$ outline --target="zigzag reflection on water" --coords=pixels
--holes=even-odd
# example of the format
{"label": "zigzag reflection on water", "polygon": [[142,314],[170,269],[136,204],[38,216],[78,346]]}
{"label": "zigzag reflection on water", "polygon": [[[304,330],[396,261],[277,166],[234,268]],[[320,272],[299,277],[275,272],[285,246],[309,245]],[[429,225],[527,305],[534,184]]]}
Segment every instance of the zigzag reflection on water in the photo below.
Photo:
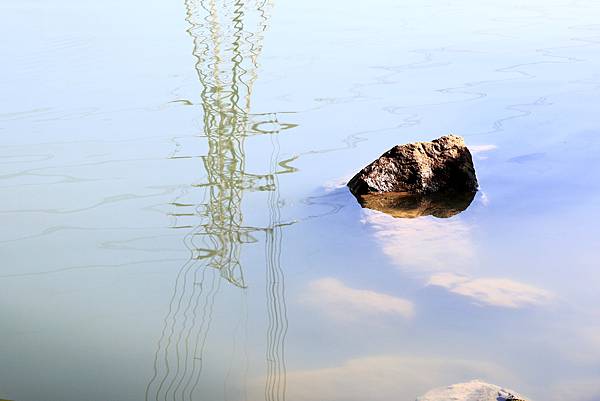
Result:
{"label": "zigzag reflection on water", "polygon": [[[243,244],[256,242],[255,233],[264,232],[267,270],[266,284],[268,317],[267,342],[267,375],[265,387],[265,400],[285,400],[285,380],[284,345],[287,328],[283,274],[280,263],[282,232],[279,209],[278,174],[292,172],[293,168],[278,162],[278,133],[295,125],[279,123],[277,113],[249,114],[252,86],[256,77],[257,59],[261,49],[262,34],[267,26],[267,2],[224,2],[187,0],[186,4],[186,20],[189,24],[188,32],[193,40],[193,54],[197,60],[195,66],[202,89],[203,133],[208,143],[208,152],[202,159],[207,178],[205,182],[191,187],[193,191],[200,189],[203,194],[203,202],[184,201],[187,189],[172,204],[176,209],[174,227],[188,227],[178,221],[184,218],[200,219],[186,236],[184,242],[191,256],[176,275],[175,286],[155,355],[154,373],[147,386],[145,400],[192,400],[197,395],[214,308],[222,279],[243,290],[246,285],[240,258]],[[267,174],[252,174],[246,171],[245,139],[254,135],[271,135],[273,146],[270,170]],[[244,227],[242,209],[243,195],[246,190],[268,192],[270,214],[268,227]]]}
{"label": "zigzag reflection on water", "polygon": [[[278,176],[273,174],[273,185],[276,190],[269,192],[269,227],[266,232],[267,236],[266,240],[265,257],[267,264],[267,272],[266,289],[268,313],[267,352],[267,378],[265,386],[265,401],[285,401],[286,387],[285,342],[288,327],[285,297],[285,284],[283,271],[281,267],[282,229],[279,205]],[[276,137],[272,137],[274,148],[271,159],[271,171],[275,171],[278,164],[279,145]]]}

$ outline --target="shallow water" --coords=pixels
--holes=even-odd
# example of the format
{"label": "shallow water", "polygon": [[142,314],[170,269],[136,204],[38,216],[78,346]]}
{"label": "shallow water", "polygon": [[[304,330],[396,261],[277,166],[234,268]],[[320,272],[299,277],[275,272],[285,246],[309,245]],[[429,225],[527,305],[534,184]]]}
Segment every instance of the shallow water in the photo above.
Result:
{"label": "shallow water", "polygon": [[[359,4],[337,1],[248,2],[244,1],[26,1],[8,1],[0,5],[0,43],[3,55],[0,78],[0,222],[0,311],[0,398],[23,401],[128,400],[410,401],[432,388],[477,378],[514,389],[536,400],[600,401],[600,274],[598,270],[600,182],[597,177],[600,148],[598,110],[600,90],[600,3],[589,1],[406,1],[381,0]],[[451,132],[462,135],[473,152],[481,189],[467,210],[450,218],[422,217],[405,220],[362,208],[342,185],[350,175],[394,144],[430,139]]]}

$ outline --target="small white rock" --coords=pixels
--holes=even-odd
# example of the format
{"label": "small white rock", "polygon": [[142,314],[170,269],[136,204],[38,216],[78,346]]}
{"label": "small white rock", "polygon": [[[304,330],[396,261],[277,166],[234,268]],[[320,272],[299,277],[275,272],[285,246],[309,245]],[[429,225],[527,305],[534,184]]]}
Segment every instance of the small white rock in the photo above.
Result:
{"label": "small white rock", "polygon": [[465,383],[456,384],[441,388],[433,389],[422,396],[417,398],[417,401],[501,401],[520,400],[527,401],[526,398],[511,390],[502,388],[501,387],[478,380],[473,380]]}

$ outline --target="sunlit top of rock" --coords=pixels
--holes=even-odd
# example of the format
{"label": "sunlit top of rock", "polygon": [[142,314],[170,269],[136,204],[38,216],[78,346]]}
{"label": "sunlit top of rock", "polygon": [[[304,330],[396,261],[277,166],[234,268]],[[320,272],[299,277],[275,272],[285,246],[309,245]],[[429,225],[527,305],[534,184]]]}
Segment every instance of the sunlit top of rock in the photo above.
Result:
{"label": "sunlit top of rock", "polygon": [[414,194],[429,194],[443,191],[472,192],[477,190],[478,185],[470,151],[466,146],[462,137],[454,135],[447,135],[429,142],[419,142],[395,146],[364,168],[349,181],[347,185],[355,196],[373,193],[383,193],[396,192]]}

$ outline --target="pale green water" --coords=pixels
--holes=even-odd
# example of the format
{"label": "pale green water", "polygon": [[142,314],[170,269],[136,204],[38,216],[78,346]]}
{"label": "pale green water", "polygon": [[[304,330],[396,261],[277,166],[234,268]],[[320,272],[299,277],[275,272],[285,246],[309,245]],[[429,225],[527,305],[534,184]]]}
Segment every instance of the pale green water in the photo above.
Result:
{"label": "pale green water", "polygon": [[[597,22],[600,4],[590,1],[499,2],[381,1],[354,4],[340,1],[235,2],[227,1],[8,1],[0,3],[0,94],[0,248],[3,262],[0,268],[0,398],[23,401],[236,400],[295,401],[411,401],[429,389],[476,378],[516,389],[538,401],[600,401],[599,180],[600,26]],[[450,132],[464,136],[473,153],[481,189],[467,211],[449,219],[397,219],[361,208],[341,184],[357,170],[394,144],[430,139]]]}

